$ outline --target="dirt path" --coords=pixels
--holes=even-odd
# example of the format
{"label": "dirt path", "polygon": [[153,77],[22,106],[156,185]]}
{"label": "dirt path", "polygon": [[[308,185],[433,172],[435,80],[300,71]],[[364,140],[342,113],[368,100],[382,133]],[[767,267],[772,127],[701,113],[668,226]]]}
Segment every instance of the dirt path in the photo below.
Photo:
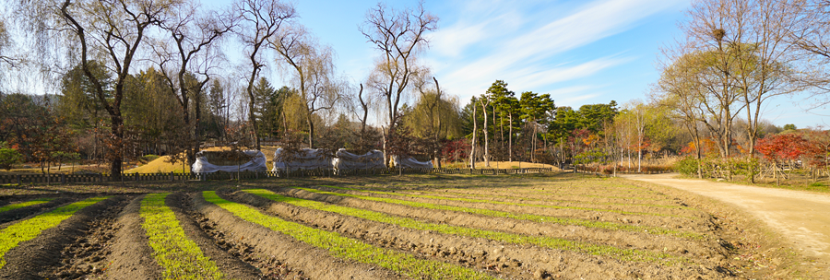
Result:
{"label": "dirt path", "polygon": [[712,198],[735,205],[753,215],[766,223],[774,230],[778,232],[787,240],[793,243],[796,249],[803,252],[805,256],[820,258],[826,261],[830,261],[830,209],[830,195],[810,192],[758,187],[689,179],[672,179],[676,174],[662,174],[660,175],[643,175],[626,177],[630,179],[664,185],[687,191]]}

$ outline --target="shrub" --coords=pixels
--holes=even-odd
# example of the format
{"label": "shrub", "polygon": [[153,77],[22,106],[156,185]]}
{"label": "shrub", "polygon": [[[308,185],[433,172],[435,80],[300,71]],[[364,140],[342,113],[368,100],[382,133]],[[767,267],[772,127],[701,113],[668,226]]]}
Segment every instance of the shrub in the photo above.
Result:
{"label": "shrub", "polygon": [[7,171],[11,169],[13,164],[20,162],[23,156],[16,150],[7,148],[0,148],[0,168],[7,170]]}
{"label": "shrub", "polygon": [[674,168],[676,171],[684,175],[691,176],[697,176],[698,164],[698,160],[692,156],[688,156],[679,161],[675,162]]}

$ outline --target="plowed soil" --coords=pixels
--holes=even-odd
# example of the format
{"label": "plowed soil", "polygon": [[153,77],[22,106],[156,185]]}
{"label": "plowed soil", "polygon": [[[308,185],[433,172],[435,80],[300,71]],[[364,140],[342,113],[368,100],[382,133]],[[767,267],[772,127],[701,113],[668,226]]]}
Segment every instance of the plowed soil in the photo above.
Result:
{"label": "plowed soil", "polygon": [[[0,271],[0,279],[161,279],[163,271],[155,259],[139,215],[143,194],[160,191],[171,192],[165,201],[187,236],[229,279],[402,279],[402,275],[375,265],[338,258],[332,253],[266,227],[242,219],[202,197],[202,190],[216,190],[219,196],[229,201],[249,206],[267,215],[321,230],[328,231],[387,250],[475,270],[506,279],[820,279],[816,259],[791,249],[778,233],[731,206],[678,189],[623,179],[591,178],[564,174],[555,176],[503,176],[430,175],[279,179],[242,182],[238,189],[235,182],[196,182],[169,184],[119,184],[95,186],[23,186],[1,191],[0,205],[42,197],[58,198],[48,203],[0,213],[0,229],[67,203],[102,193],[120,195],[78,211],[71,218],[10,250],[4,257],[8,262]],[[352,214],[322,211],[267,199],[241,190],[246,188],[267,189],[281,195],[330,205],[349,207],[424,224],[452,226],[460,232],[425,230],[358,218]],[[545,238],[609,249],[589,252],[565,246],[537,245],[516,239],[496,239],[505,234],[512,236]],[[486,238],[460,234],[465,230],[490,233]],[[629,258],[616,252],[635,252],[649,258]]]}

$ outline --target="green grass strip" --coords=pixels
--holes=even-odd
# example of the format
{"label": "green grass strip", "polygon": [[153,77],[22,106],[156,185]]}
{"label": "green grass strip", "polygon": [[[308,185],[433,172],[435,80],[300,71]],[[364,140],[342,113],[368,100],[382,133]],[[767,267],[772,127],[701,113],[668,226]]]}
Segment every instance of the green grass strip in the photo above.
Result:
{"label": "green grass strip", "polygon": [[14,224],[0,231],[0,268],[4,267],[6,263],[4,256],[8,251],[16,247],[19,243],[31,240],[35,238],[45,230],[56,226],[66,219],[70,217],[77,211],[101,201],[110,197],[95,197],[57,208],[51,211]]}
{"label": "green grass strip", "polygon": [[581,252],[599,256],[604,256],[626,261],[654,261],[666,259],[677,259],[672,255],[620,248],[609,246],[598,245],[582,242],[577,242],[564,239],[541,236],[531,236],[468,228],[443,224],[425,223],[412,219],[393,216],[373,211],[329,204],[325,203],[280,195],[267,190],[259,189],[251,189],[243,191],[278,202],[281,202],[301,207],[335,213],[359,218],[418,230],[433,231],[445,234],[488,239],[500,242],[523,245],[530,244],[553,249]]}
{"label": "green grass strip", "polygon": [[53,198],[39,198],[41,199],[37,199],[29,201],[17,203],[15,203],[0,207],[0,213],[17,209],[25,207],[37,205],[46,203],[51,201],[55,199]]}
{"label": "green grass strip", "polygon": [[422,198],[431,199],[477,203],[481,203],[499,205],[506,205],[526,207],[562,209],[566,209],[603,212],[615,213],[629,215],[654,216],[663,216],[683,218],[695,219],[697,218],[660,213],[638,212],[627,211],[612,209],[605,209],[584,207],[572,206],[568,206],[546,205],[523,203],[497,201],[482,199],[461,198],[453,197],[430,195],[422,195],[407,193],[400,193],[380,191],[374,191],[352,188],[323,185],[323,187],[345,190],[352,191],[356,191],[376,194],[397,196]]}
{"label": "green grass strip", "polygon": [[221,198],[213,191],[204,191],[203,195],[206,200],[222,208],[247,221],[255,223],[290,236],[310,245],[328,250],[333,257],[348,259],[368,264],[376,265],[396,272],[404,276],[416,279],[496,279],[488,274],[459,266],[431,260],[418,259],[408,254],[402,253],[387,249],[379,248],[363,242],[342,236],[337,233],[322,230],[291,222],[286,221],[276,217],[263,214],[252,207],[228,201]]}
{"label": "green grass strip", "polygon": [[611,230],[620,230],[634,232],[644,232],[661,235],[671,235],[685,238],[698,239],[702,237],[700,234],[689,232],[682,232],[658,227],[627,225],[608,222],[595,221],[528,214],[513,213],[509,212],[485,209],[453,206],[437,204],[416,202],[404,200],[340,193],[300,187],[293,187],[295,188],[315,193],[354,198],[364,200],[396,204],[419,208],[460,212],[495,217],[502,217],[520,220],[525,220],[534,222],[581,226],[591,228],[595,228]]}
{"label": "green grass strip", "polygon": [[165,203],[168,193],[153,193],[146,196],[141,202],[140,216],[144,219],[142,226],[146,231],[149,241],[149,245],[154,249],[154,257],[164,270],[163,275],[164,279],[225,279],[223,275],[215,263],[205,256],[197,244],[188,238],[185,234],[173,212]]}

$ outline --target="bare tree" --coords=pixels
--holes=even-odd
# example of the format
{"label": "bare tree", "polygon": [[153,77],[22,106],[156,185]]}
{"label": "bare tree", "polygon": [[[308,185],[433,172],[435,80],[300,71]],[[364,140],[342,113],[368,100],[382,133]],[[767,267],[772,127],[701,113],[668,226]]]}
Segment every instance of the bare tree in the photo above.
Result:
{"label": "bare tree", "polygon": [[[440,155],[441,157],[441,140],[446,137],[446,124],[442,120],[442,112],[448,109],[443,106],[446,102],[443,99],[443,93],[440,88],[437,78],[432,77],[432,84],[427,77],[429,73],[425,72],[415,81],[415,86],[420,94],[420,99],[419,103],[423,105],[415,108],[421,108],[427,119],[427,123],[425,127],[424,136],[426,141],[423,141],[430,155],[436,163],[434,164],[441,169]],[[434,90],[430,88],[434,82]]]}
{"label": "bare tree", "polygon": [[801,75],[796,76],[799,85],[804,86],[812,91],[810,99],[815,102],[811,104],[811,110],[830,104],[830,81],[827,70],[830,63],[830,23],[830,1],[824,0],[805,0],[801,9],[789,9],[790,13],[795,14],[800,20],[796,26],[792,27],[787,37],[792,44],[800,51],[801,59],[806,60],[811,67],[800,71]]}
{"label": "bare tree", "polygon": [[694,76],[691,78],[689,69],[685,68],[682,61],[678,61],[672,65],[664,66],[662,75],[656,86],[655,90],[660,94],[657,98],[662,106],[669,108],[673,113],[673,118],[680,120],[691,136],[696,149],[697,165],[698,178],[702,178],[701,165],[702,151],[699,124],[704,119],[705,113],[700,100],[701,92],[705,89],[695,82]]}
{"label": "bare tree", "polygon": [[489,160],[489,143],[488,134],[487,111],[487,107],[490,103],[490,97],[486,94],[481,96],[479,100],[479,104],[481,105],[484,118],[483,122],[484,126],[483,125],[484,143],[484,157],[485,167],[490,167]]}
{"label": "bare tree", "polygon": [[[732,121],[739,111],[745,111],[748,122],[745,131],[748,141],[748,151],[750,158],[754,156],[754,148],[758,135],[758,123],[760,119],[762,106],[770,98],[797,90],[789,80],[790,74],[799,72],[800,65],[788,39],[793,37],[794,31],[802,22],[800,15],[806,4],[806,1],[748,0],[702,0],[695,3],[689,11],[691,21],[683,27],[690,47],[683,54],[697,53],[698,60],[695,66],[699,71],[698,80],[708,87],[707,96],[713,96],[719,101],[716,111],[707,106],[710,113],[718,112],[710,117],[720,123],[714,127],[708,120],[703,123],[719,136],[718,146],[724,158],[730,156],[730,148],[732,140]],[[750,176],[750,180],[754,181],[754,176]],[[703,102],[705,106],[711,102]]]}
{"label": "bare tree", "polygon": [[477,142],[476,134],[477,128],[476,113],[476,109],[477,107],[475,103],[477,101],[474,99],[471,101],[473,102],[472,106],[473,110],[472,114],[473,130],[471,142],[470,161],[470,167],[471,169],[475,169],[475,162],[476,140]]}
{"label": "bare tree", "polygon": [[[162,24],[162,28],[168,35],[164,43],[154,46],[158,64],[166,80],[169,90],[176,98],[182,111],[184,123],[189,130],[187,133],[190,139],[185,145],[187,165],[192,165],[195,161],[195,154],[199,152],[201,135],[199,127],[201,108],[199,108],[203,90],[211,78],[210,68],[215,65],[214,54],[216,43],[234,27],[235,19],[228,13],[219,13],[212,11],[201,11],[195,2],[190,2],[178,9],[172,11],[173,17],[167,22]],[[189,106],[190,98],[194,98],[196,109],[194,110],[195,118],[191,119]]]}
{"label": "bare tree", "polygon": [[317,45],[315,41],[305,30],[302,26],[297,25],[289,28],[285,28],[283,33],[272,42],[279,55],[279,59],[292,73],[294,85],[299,89],[300,97],[304,102],[306,114],[305,118],[309,129],[309,147],[314,148],[314,123],[311,117],[319,111],[324,111],[333,109],[336,103],[340,98],[343,83],[336,80],[333,59],[333,51],[330,47]]}
{"label": "bare tree", "polygon": [[[413,10],[408,9],[398,12],[380,3],[366,14],[367,19],[360,31],[373,46],[382,53],[374,71],[378,73],[376,83],[382,85],[380,93],[387,101],[389,132],[395,131],[394,127],[399,117],[398,110],[404,93],[411,82],[421,69],[416,63],[416,59],[421,50],[428,46],[428,41],[424,36],[426,32],[436,30],[438,18],[424,11],[423,3],[419,3],[417,9]],[[385,137],[387,141],[391,137]]]}
{"label": "bare tree", "polygon": [[[236,31],[246,49],[246,58],[249,63],[250,74],[247,79],[248,111],[249,122],[253,131],[258,131],[257,123],[253,110],[256,100],[253,90],[258,77],[264,66],[263,61],[263,53],[270,45],[269,40],[277,35],[284,22],[296,17],[295,9],[291,5],[275,0],[237,0],[234,5],[241,25]],[[261,149],[260,138],[255,136],[255,144],[257,150]]]}
{"label": "bare tree", "polygon": [[[66,0],[61,4],[60,15],[67,29],[80,46],[81,51],[80,58],[83,71],[92,84],[95,96],[109,114],[113,140],[109,152],[111,176],[119,178],[122,170],[122,149],[124,138],[124,122],[121,111],[121,103],[124,96],[126,82],[132,65],[149,29],[164,22],[170,9],[174,3],[150,0],[138,1],[114,0],[75,2]],[[116,75],[114,81],[114,88],[112,93],[105,91],[103,84],[91,71],[90,58],[107,56],[107,64]]]}

